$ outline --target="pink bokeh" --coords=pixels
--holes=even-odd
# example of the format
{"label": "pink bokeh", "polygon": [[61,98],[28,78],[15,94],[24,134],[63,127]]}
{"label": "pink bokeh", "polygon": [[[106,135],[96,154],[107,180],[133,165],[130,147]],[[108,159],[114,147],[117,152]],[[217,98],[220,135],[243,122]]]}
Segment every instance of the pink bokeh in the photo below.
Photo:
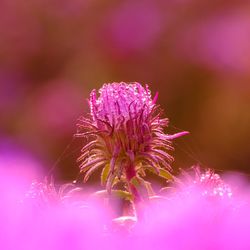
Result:
{"label": "pink bokeh", "polygon": [[24,190],[21,184],[23,178],[27,178],[28,172],[24,172],[15,179],[2,171],[0,179],[0,200],[1,204],[0,215],[1,222],[0,235],[0,249],[105,249],[206,249],[249,249],[250,245],[248,234],[250,226],[249,207],[249,188],[243,179],[241,186],[241,178],[229,178],[234,192],[236,186],[237,192],[230,196],[211,195],[213,196],[202,195],[202,188],[195,181],[191,187],[189,182],[185,186],[178,188],[172,193],[164,197],[156,197],[142,206],[144,215],[139,221],[131,217],[116,219],[116,226],[114,226],[112,207],[106,206],[102,199],[93,199],[92,195],[84,189],[76,197],[72,191],[70,196],[62,196],[54,202],[50,201],[46,206],[36,206],[37,196],[27,196],[28,190]]}

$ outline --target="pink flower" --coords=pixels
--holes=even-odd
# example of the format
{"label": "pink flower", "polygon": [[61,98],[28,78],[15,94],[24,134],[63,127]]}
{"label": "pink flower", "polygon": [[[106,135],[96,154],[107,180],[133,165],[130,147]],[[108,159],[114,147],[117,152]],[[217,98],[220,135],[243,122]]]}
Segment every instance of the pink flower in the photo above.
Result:
{"label": "pink flower", "polygon": [[144,87],[138,83],[120,83],[104,84],[99,91],[99,97],[97,97],[96,90],[92,91],[89,102],[91,114],[90,118],[83,117],[79,119],[77,136],[83,137],[87,136],[90,140],[88,144],[82,148],[82,155],[79,157],[81,173],[85,173],[84,181],[87,181],[90,175],[99,168],[103,168],[102,175],[102,182],[106,184],[107,191],[110,191],[113,185],[120,181],[138,198],[135,186],[130,183],[136,178],[136,182],[142,182],[146,184],[141,177],[145,176],[145,170],[147,169],[157,174],[167,173],[172,170],[170,164],[174,159],[168,152],[173,149],[171,140],[188,132],[172,135],[168,135],[164,133],[164,129],[168,124],[168,118],[161,118],[162,111],[155,103],[158,95],[152,100],[151,93],[147,85]]}
{"label": "pink flower", "polygon": [[231,198],[233,194],[232,189],[220,176],[220,175],[215,173],[213,169],[207,169],[204,171],[201,170],[199,166],[194,166],[193,168],[192,166],[193,172],[193,173],[189,174],[189,173],[183,170],[182,171],[182,178],[180,178],[178,183],[179,183],[181,187],[180,191],[184,191],[193,192],[193,190],[198,190],[198,194],[200,194],[205,197],[224,198]]}

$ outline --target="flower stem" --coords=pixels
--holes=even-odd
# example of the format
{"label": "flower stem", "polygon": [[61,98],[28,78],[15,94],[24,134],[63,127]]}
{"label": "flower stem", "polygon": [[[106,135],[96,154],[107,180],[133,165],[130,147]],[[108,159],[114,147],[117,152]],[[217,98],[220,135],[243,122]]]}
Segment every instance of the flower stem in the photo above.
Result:
{"label": "flower stem", "polygon": [[142,211],[141,206],[142,198],[138,191],[137,187],[130,181],[135,177],[136,177],[136,172],[133,164],[131,164],[127,166],[126,171],[126,175],[128,186],[129,192],[132,194],[134,206],[135,212],[137,219],[142,218]]}

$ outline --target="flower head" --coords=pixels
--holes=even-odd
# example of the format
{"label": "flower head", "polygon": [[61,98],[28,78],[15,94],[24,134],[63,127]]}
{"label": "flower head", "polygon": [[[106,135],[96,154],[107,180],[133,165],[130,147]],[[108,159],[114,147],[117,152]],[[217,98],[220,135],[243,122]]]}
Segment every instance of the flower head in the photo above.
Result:
{"label": "flower head", "polygon": [[206,196],[226,197],[230,197],[232,196],[232,192],[231,187],[222,180],[219,174],[216,174],[212,169],[208,169],[203,173],[201,173],[198,167],[195,168],[196,174],[196,179],[194,183],[200,186],[203,192],[202,194]]}
{"label": "flower head", "polygon": [[188,172],[184,170],[182,170],[182,178],[179,179],[177,183],[182,187],[182,190],[189,192],[194,189],[194,190],[198,190],[198,191],[202,196],[206,197],[227,198],[225,197],[229,198],[233,195],[230,185],[223,181],[219,174],[215,173],[213,169],[207,169],[203,171],[199,166],[193,166],[192,169],[191,173]]}
{"label": "flower head", "polygon": [[[173,157],[167,152],[172,149],[171,140],[187,132],[185,132],[174,135],[168,135],[164,133],[164,129],[168,124],[168,118],[161,118],[162,111],[156,103],[157,96],[152,100],[151,93],[147,85],[144,87],[138,83],[121,83],[104,84],[99,91],[99,98],[94,90],[91,92],[89,102],[91,114],[90,118],[83,117],[79,119],[77,136],[86,136],[91,140],[82,150],[82,154],[79,158],[81,172],[85,173],[84,181],[86,181],[93,172],[99,168],[103,168],[102,175],[102,182],[106,183],[108,191],[117,181],[122,180],[127,183],[135,177],[139,178],[138,180],[143,181],[142,176],[145,176],[145,168],[159,174],[171,169],[169,164],[173,161]],[[130,185],[129,189],[134,188]]]}
{"label": "flower head", "polygon": [[[55,185],[53,178],[49,180],[46,178],[41,182],[34,180],[25,196],[25,202],[31,202],[31,203],[35,208],[40,209],[53,206],[59,204],[57,205],[64,204],[70,204],[74,205],[76,204],[79,206],[83,204],[84,204],[84,200],[78,200],[76,195],[82,191],[80,188],[76,187],[72,183],[68,183],[58,186]],[[82,199],[82,194],[81,197]]]}
{"label": "flower head", "polygon": [[100,120],[105,120],[111,124],[118,123],[120,119],[128,120],[136,116],[139,112],[143,110],[143,117],[147,116],[154,106],[153,102],[151,98],[151,94],[147,85],[145,89],[138,83],[129,84],[123,83],[114,83],[110,84],[105,84],[99,91],[100,95],[98,99],[96,96],[96,90],[92,90],[90,97],[90,105],[92,118],[97,122]]}

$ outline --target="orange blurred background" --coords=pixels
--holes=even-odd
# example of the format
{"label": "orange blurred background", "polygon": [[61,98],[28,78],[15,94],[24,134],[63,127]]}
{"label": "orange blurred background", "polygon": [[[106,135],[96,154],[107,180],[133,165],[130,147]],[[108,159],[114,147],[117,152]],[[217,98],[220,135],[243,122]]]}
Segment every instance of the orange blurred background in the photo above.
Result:
{"label": "orange blurred background", "polygon": [[159,91],[158,103],[164,108],[166,116],[170,118],[169,133],[185,130],[190,131],[191,135],[175,140],[175,159],[174,168],[186,168],[198,163],[203,167],[210,167],[219,170],[237,170],[248,173],[250,164],[250,41],[250,2],[241,0],[222,0],[216,1],[202,0],[142,0],[138,1],[56,0],[1,0],[0,6],[0,153],[9,154],[14,158],[21,154],[34,158],[44,166],[45,174],[52,168],[60,180],[74,179],[78,171],[76,160],[80,153],[80,148],[85,142],[81,139],[71,139],[76,130],[76,121],[79,116],[88,113],[87,99],[90,91],[94,88],[100,88],[103,83],[124,81],[129,82],[137,81],[143,84],[149,84],[154,94]]}

